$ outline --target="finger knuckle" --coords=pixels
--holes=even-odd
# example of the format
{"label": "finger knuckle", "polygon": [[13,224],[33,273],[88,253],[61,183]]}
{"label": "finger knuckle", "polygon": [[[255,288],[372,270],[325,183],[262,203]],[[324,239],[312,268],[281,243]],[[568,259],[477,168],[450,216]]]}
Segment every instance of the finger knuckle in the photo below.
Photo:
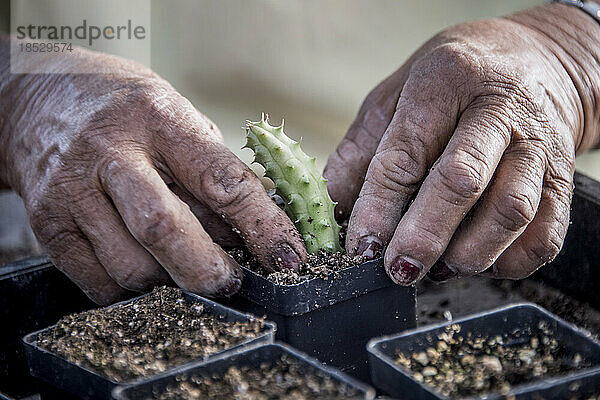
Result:
{"label": "finger knuckle", "polygon": [[528,257],[532,264],[538,267],[551,261],[560,253],[564,239],[559,231],[554,229],[549,229],[548,231],[538,236],[530,247],[527,252]]}
{"label": "finger knuckle", "polygon": [[97,163],[97,168],[96,170],[99,177],[100,181],[109,185],[111,181],[120,176],[122,176],[126,169],[118,160],[110,157],[105,157]]}
{"label": "finger knuckle", "polygon": [[362,164],[369,157],[364,148],[358,145],[357,141],[351,137],[346,137],[340,143],[330,159],[333,166],[336,166],[336,164],[345,169],[352,168],[352,169],[356,168],[357,164]]}
{"label": "finger knuckle", "polygon": [[530,118],[534,118],[529,122],[535,122],[542,114],[538,114],[541,110],[535,99],[540,97],[536,95],[530,78],[519,68],[492,68],[490,76],[481,84],[485,84],[490,98],[494,98],[499,99],[500,103],[511,108],[513,113],[524,113],[521,115]]}
{"label": "finger knuckle", "polygon": [[478,118],[473,118],[469,121],[463,121],[464,128],[472,132],[481,132],[480,137],[489,140],[493,140],[503,144],[504,148],[508,147],[510,143],[514,124],[511,118],[511,106],[507,102],[494,98],[496,96],[482,96],[468,107],[472,115],[478,115]]}
{"label": "finger knuckle", "polygon": [[123,81],[120,89],[113,98],[114,103],[119,106],[127,105],[129,107],[136,106],[148,110],[156,109],[159,103],[156,99],[164,99],[167,92],[170,92],[167,87],[155,79],[148,77],[144,79],[130,79]]}
{"label": "finger knuckle", "polygon": [[467,44],[453,41],[455,42],[445,43],[436,47],[426,56],[414,64],[412,71],[429,75],[433,75],[439,77],[450,78],[458,76],[473,79],[475,75],[480,73],[480,64],[477,58],[477,52],[473,47]]}
{"label": "finger knuckle", "polygon": [[180,228],[178,228],[178,214],[175,210],[161,208],[154,210],[144,218],[136,228],[136,239],[145,247],[150,250],[163,247],[165,243],[172,239],[174,235],[180,233]]}
{"label": "finger knuckle", "polygon": [[366,170],[368,163],[375,155],[380,141],[386,130],[390,122],[391,116],[385,116],[383,111],[378,106],[374,106],[367,110],[353,122],[347,134],[337,148],[335,153],[345,168],[355,171],[362,171],[363,177]]}
{"label": "finger knuckle", "polygon": [[517,232],[532,221],[537,211],[533,201],[530,196],[524,193],[508,193],[500,200],[492,203],[495,208],[496,222],[505,229],[511,232]]}
{"label": "finger knuckle", "polygon": [[136,113],[140,122],[146,123],[148,129],[163,139],[183,145],[190,137],[201,138],[207,138],[221,142],[223,136],[215,123],[199,112],[188,99],[178,93],[172,86],[162,80],[152,79],[143,82],[130,88],[124,100],[128,107]]}
{"label": "finger knuckle", "polygon": [[83,131],[82,139],[96,146],[100,145],[109,149],[105,144],[113,141],[136,136],[136,140],[131,141],[131,145],[136,146],[146,130],[154,132],[160,131],[171,123],[178,123],[195,110],[187,100],[181,96],[168,84],[160,79],[148,76],[143,78],[121,78],[112,83],[107,83],[112,90],[104,103],[91,112]]}
{"label": "finger knuckle", "polygon": [[217,210],[222,211],[230,215],[241,211],[248,206],[248,200],[254,198],[255,191],[254,188],[258,183],[256,177],[252,171],[245,167],[236,165],[229,168],[209,168],[204,171],[202,175],[202,179],[204,191],[211,199],[215,205]]}
{"label": "finger knuckle", "polygon": [[157,87],[154,79],[116,78],[107,78],[103,83],[107,91],[110,90],[109,94],[101,106],[94,109],[89,119],[90,127],[96,128],[102,126],[109,128],[124,120],[133,113],[140,112],[147,112],[153,109],[158,94]]}
{"label": "finger knuckle", "polygon": [[449,197],[445,199],[456,204],[463,204],[472,201],[480,196],[486,186],[486,182],[482,164],[479,160],[461,158],[457,156],[445,165],[438,167],[439,171],[439,184],[441,187],[441,192],[445,193]]}
{"label": "finger knuckle", "polygon": [[574,188],[573,179],[573,175],[558,171],[556,166],[550,164],[548,173],[545,180],[545,186],[554,194],[553,198],[556,208],[567,211],[569,210]]}
{"label": "finger knuckle", "polygon": [[384,187],[392,191],[401,191],[409,189],[414,189],[420,182],[425,173],[425,164],[423,160],[412,151],[399,147],[395,147],[377,153],[373,159],[373,169],[370,175],[371,180],[379,186]]}
{"label": "finger knuckle", "polygon": [[141,168],[142,164],[138,164],[124,158],[122,153],[120,156],[114,156],[109,153],[97,159],[95,171],[99,181],[103,185],[106,190],[118,187],[120,183],[129,178],[131,172],[136,172],[137,169]]}

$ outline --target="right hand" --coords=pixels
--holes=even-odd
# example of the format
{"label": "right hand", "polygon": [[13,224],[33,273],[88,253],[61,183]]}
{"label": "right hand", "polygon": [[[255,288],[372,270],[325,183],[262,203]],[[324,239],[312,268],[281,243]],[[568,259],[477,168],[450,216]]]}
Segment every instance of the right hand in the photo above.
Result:
{"label": "right hand", "polygon": [[498,278],[522,279],[553,259],[560,250],[568,227],[575,154],[600,143],[598,92],[600,73],[597,62],[599,25],[576,8],[558,4],[549,4],[505,18],[464,23],[441,32],[419,49],[408,61],[370,93],[346,136],[328,162],[325,173],[332,198],[339,202],[335,212],[342,217],[350,215],[346,243],[347,252],[371,257],[384,248],[384,264],[390,277],[398,284],[412,285],[426,275],[437,281],[483,273]]}
{"label": "right hand", "polygon": [[224,146],[219,129],[165,81],[144,67],[115,57],[79,50],[81,63],[90,63],[90,68],[109,68],[108,74],[9,75],[1,79],[0,122],[4,121],[0,142],[0,177],[23,197],[35,233],[55,264],[99,304],[107,304],[131,295],[131,291],[142,292],[172,280],[182,288],[204,295],[231,295],[239,289],[243,275],[239,266],[216,244],[239,244],[241,238],[262,264],[275,270],[284,267],[297,268],[307,254],[298,232],[283,211],[270,199],[257,176]]}

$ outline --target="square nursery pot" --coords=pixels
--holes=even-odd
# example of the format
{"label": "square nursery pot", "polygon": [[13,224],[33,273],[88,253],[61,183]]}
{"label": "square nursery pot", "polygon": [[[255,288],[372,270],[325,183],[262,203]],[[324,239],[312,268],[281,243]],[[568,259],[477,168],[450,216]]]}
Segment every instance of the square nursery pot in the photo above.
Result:
{"label": "square nursery pot", "polygon": [[229,353],[214,359],[191,366],[174,370],[165,375],[142,382],[116,388],[113,393],[114,400],[141,400],[152,398],[153,393],[157,392],[169,385],[175,384],[182,375],[187,376],[216,377],[220,376],[232,366],[243,366],[248,365],[259,368],[261,364],[267,363],[272,364],[282,356],[286,355],[300,364],[303,371],[310,372],[319,372],[331,378],[335,381],[357,391],[358,397],[351,398],[374,399],[375,393],[373,388],[351,378],[333,368],[324,365],[318,361],[307,356],[284,344],[274,343]]}
{"label": "square nursery pot", "polygon": [[229,301],[232,307],[260,316],[264,315],[277,324],[276,338],[320,360],[364,381],[369,381],[368,357],[364,347],[370,338],[416,327],[416,307],[415,287],[399,287],[386,275],[381,258],[339,271],[336,277],[328,279],[314,278],[295,285],[279,285],[254,272],[244,268],[245,277],[240,292]]}
{"label": "square nursery pot", "polygon": [[[31,375],[48,383],[53,386],[76,396],[86,399],[110,399],[112,390],[118,385],[147,380],[150,378],[140,378],[130,382],[117,382],[96,372],[91,369],[67,360],[61,356],[38,346],[36,341],[39,334],[53,328],[53,326],[26,335],[23,339],[27,360]],[[205,311],[217,317],[222,321],[233,322],[241,322],[248,321],[253,317],[242,313],[188,292],[182,291],[187,302],[202,304]],[[265,330],[261,335],[214,354],[207,356],[206,360],[243,348],[254,345],[273,342],[276,329],[276,325],[270,322],[265,322]],[[149,295],[149,294],[141,296],[112,305],[106,308],[129,303]],[[192,364],[199,360],[192,360],[174,368]],[[168,370],[157,375],[164,375]]]}
{"label": "square nursery pot", "polygon": [[[411,373],[395,362],[395,358],[398,352],[409,354],[425,351],[439,340],[438,335],[446,332],[446,327],[457,324],[461,327],[460,336],[465,336],[470,332],[474,338],[504,336],[505,346],[528,343],[533,336],[542,333],[539,325],[543,321],[565,352],[564,360],[572,360],[577,352],[591,364],[590,368],[561,376],[543,377],[538,380],[510,388],[513,393],[527,392],[533,394],[567,377],[580,376],[600,368],[600,344],[592,339],[589,334],[566,322],[534,304],[523,303],[509,306],[455,320],[447,323],[429,326],[396,335],[371,340],[367,346],[373,384],[379,389],[392,396],[414,399],[448,399],[428,384],[417,381]],[[486,399],[505,398],[498,393],[488,393]],[[597,384],[598,375],[591,379]]]}

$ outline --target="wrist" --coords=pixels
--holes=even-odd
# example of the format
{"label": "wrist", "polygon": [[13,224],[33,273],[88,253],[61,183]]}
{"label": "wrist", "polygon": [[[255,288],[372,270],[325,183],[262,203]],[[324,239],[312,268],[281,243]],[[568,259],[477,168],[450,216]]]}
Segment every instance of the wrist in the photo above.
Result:
{"label": "wrist", "polygon": [[564,82],[573,90],[575,99],[576,109],[568,109],[564,112],[572,114],[564,118],[574,120],[572,125],[575,149],[578,153],[596,147],[600,144],[600,67],[597,61],[600,57],[600,43],[597,39],[600,35],[600,24],[590,16],[575,7],[556,3],[552,3],[511,15],[506,18],[525,26],[536,32],[547,49],[548,56],[557,59],[564,69]]}

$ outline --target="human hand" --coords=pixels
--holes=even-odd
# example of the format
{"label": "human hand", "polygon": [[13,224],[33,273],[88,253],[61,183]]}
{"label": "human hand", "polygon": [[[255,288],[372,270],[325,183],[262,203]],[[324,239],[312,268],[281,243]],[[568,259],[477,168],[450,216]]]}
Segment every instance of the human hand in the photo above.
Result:
{"label": "human hand", "polygon": [[368,95],[348,133],[329,160],[325,171],[331,196],[340,203],[336,211],[341,219],[350,215],[346,249],[352,254],[358,253],[371,257],[386,246],[384,262],[388,274],[397,284],[410,285],[427,275],[437,281],[484,272],[499,278],[524,278],[557,255],[567,231],[576,151],[583,151],[598,144],[599,124],[600,72],[597,61],[600,51],[596,41],[600,28],[594,20],[573,7],[551,4],[501,19],[461,24],[440,33],[421,48],[397,71],[381,83]]}
{"label": "human hand", "polygon": [[0,154],[1,178],[23,197],[35,233],[55,264],[98,303],[107,304],[129,295],[131,291],[144,291],[172,280],[182,288],[204,295],[231,295],[240,288],[242,276],[241,268],[216,244],[240,244],[240,237],[264,265],[273,269],[297,267],[307,253],[292,223],[281,209],[271,201],[257,176],[224,146],[219,129],[165,81],[146,68],[115,57],[79,50],[81,62],[93,70],[103,69],[109,74],[4,75],[0,104],[2,128]]}

